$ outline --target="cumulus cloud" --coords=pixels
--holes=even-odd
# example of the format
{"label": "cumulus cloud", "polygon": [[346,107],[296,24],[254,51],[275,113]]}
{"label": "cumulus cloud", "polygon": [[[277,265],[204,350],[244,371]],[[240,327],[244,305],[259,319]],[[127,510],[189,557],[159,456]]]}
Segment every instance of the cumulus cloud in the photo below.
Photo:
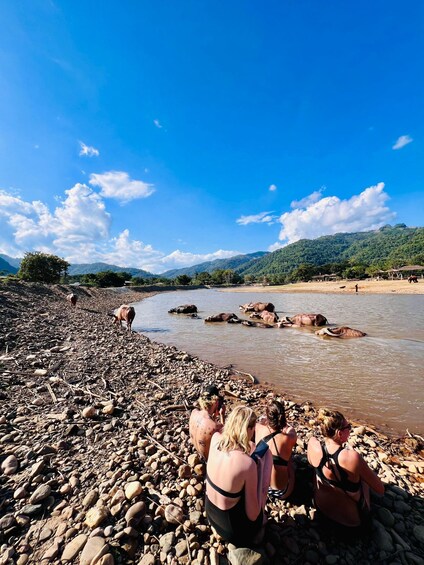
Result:
{"label": "cumulus cloud", "polygon": [[96,157],[100,155],[99,150],[95,148],[92,146],[88,146],[84,143],[81,141],[79,141],[80,146],[80,150],[79,155],[81,156]]}
{"label": "cumulus cloud", "polygon": [[397,139],[395,143],[392,147],[393,150],[398,150],[402,148],[412,142],[414,140],[408,135],[402,135]]}
{"label": "cumulus cloud", "polygon": [[306,208],[318,201],[321,198],[323,189],[325,188],[322,188],[316,191],[315,191],[306,197],[298,201],[292,201],[290,205],[292,209],[293,208]]}
{"label": "cumulus cloud", "polygon": [[119,171],[111,171],[101,174],[91,174],[89,182],[92,186],[100,187],[102,196],[106,198],[113,198],[124,204],[135,199],[141,198],[145,198],[153,194],[154,190],[153,185],[139,180],[131,180],[127,172]]}
{"label": "cumulus cloud", "polygon": [[269,187],[269,191],[271,191],[272,192],[277,190],[277,186],[275,184],[271,184]]}
{"label": "cumulus cloud", "polygon": [[358,195],[353,196],[349,199],[342,200],[335,196],[323,198],[311,204],[305,208],[299,208],[283,214],[278,221],[283,225],[278,238],[285,243],[292,243],[304,238],[311,239],[324,235],[328,235],[343,232],[352,232],[374,230],[393,220],[396,216],[385,204],[389,197],[384,191],[384,182],[366,189]]}
{"label": "cumulus cloud", "polygon": [[85,184],[77,184],[65,192],[64,198],[58,200],[58,206],[51,212],[47,205],[39,201],[26,202],[18,195],[0,189],[0,252],[15,257],[22,257],[26,251],[38,251],[55,254],[72,263],[86,263],[103,262],[124,267],[135,267],[155,273],[159,273],[175,268],[180,268],[215,259],[232,257],[240,252],[220,250],[206,254],[194,254],[177,250],[167,255],[151,245],[132,238],[128,229],[124,229],[116,236],[110,236],[111,216],[106,209],[102,196]]}
{"label": "cumulus cloud", "polygon": [[243,215],[235,221],[240,225],[246,225],[254,223],[266,223],[271,224],[276,220],[277,216],[272,215],[272,212],[262,212],[255,215],[249,215],[245,216]]}
{"label": "cumulus cloud", "polygon": [[205,254],[195,254],[178,250],[176,250],[169,254],[163,256],[160,260],[155,263],[156,272],[160,273],[171,269],[187,267],[201,263],[218,259],[225,259],[241,254],[237,251],[228,251],[220,249],[214,252]]}

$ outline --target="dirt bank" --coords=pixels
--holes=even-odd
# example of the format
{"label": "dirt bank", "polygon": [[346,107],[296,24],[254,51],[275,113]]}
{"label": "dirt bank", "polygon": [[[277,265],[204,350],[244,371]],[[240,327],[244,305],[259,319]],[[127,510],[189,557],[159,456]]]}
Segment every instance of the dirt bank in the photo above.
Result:
{"label": "dirt bank", "polygon": [[[213,536],[204,516],[204,471],[188,440],[188,415],[205,384],[213,382],[225,389],[227,404],[246,402],[261,413],[261,405],[270,391],[179,350],[158,344],[139,334],[130,334],[112,324],[111,311],[124,302],[138,301],[147,295],[128,290],[120,291],[78,289],[78,308],[72,309],[64,299],[70,288],[20,284],[0,289],[0,513],[0,563],[93,563],[95,554],[103,565],[134,563],[144,565],[188,563],[205,565],[247,562]],[[321,531],[317,525],[308,487],[309,476],[305,462],[305,446],[314,428],[315,409],[310,403],[296,404],[285,398],[289,418],[300,435],[295,456],[306,485],[295,502],[268,503],[269,520],[265,541],[251,557],[250,563],[419,563],[424,559],[424,542],[422,474],[424,465],[421,439],[411,437],[396,441],[357,423],[350,440],[387,484],[386,495],[374,503],[372,538],[350,546]]]}
{"label": "dirt bank", "polygon": [[355,285],[358,284],[358,293],[369,294],[389,294],[393,293],[400,294],[424,294],[424,279],[420,278],[418,283],[408,283],[407,279],[401,280],[388,280],[342,281],[332,282],[334,281],[298,283],[276,286],[250,286],[232,287],[224,290],[240,292],[299,293],[311,292],[312,293],[328,293],[351,294],[356,292]]}

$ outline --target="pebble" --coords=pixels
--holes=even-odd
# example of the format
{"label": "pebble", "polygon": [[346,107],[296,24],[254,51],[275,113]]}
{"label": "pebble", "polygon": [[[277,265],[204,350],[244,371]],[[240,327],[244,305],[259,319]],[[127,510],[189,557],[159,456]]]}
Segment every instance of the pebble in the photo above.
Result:
{"label": "pebble", "polygon": [[30,504],[37,504],[47,498],[50,494],[52,489],[49,485],[45,484],[46,485],[40,485],[34,492],[31,496],[29,500]]}
{"label": "pebble", "polygon": [[86,515],[85,519],[85,523],[89,528],[94,528],[100,525],[108,516],[108,512],[105,507],[95,507],[90,509],[89,509]]}
{"label": "pebble", "polygon": [[80,565],[90,565],[94,562],[95,563],[103,556],[108,553],[109,549],[108,545],[105,541],[103,537],[90,537],[84,546],[81,554],[80,561],[79,560]]}
{"label": "pebble", "polygon": [[67,544],[62,554],[61,558],[63,562],[75,560],[75,558],[85,545],[87,541],[87,535],[83,534],[80,534]]}
{"label": "pebble", "polygon": [[132,500],[138,496],[143,492],[143,488],[142,484],[138,481],[134,481],[125,485],[125,490],[124,488],[125,495],[128,500]]}
{"label": "pebble", "polygon": [[10,475],[14,474],[17,470],[19,465],[19,463],[16,457],[13,454],[9,456],[2,462],[1,467],[1,469],[5,476],[6,475]]}

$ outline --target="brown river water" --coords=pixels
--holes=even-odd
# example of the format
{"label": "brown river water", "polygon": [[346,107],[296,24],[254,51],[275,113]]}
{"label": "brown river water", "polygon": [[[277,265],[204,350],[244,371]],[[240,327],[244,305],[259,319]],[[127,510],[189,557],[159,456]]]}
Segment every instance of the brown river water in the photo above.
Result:
{"label": "brown river water", "polygon": [[[133,328],[155,341],[174,346],[220,366],[232,365],[238,370],[250,373],[298,402],[309,400],[318,406],[326,405],[340,410],[349,418],[376,425],[380,430],[393,435],[403,434],[408,430],[422,435],[424,431],[423,405],[424,401],[424,295],[365,295],[258,293],[221,292],[210,289],[161,293],[135,304],[136,314]],[[359,329],[369,334],[364,338],[343,340],[317,337],[309,328],[262,329],[223,323],[205,324],[203,319],[212,314],[223,312],[233,312],[242,317],[238,305],[250,301],[272,301],[280,316],[302,313],[321,313],[334,325],[344,325]],[[200,319],[192,319],[185,316],[168,314],[168,309],[183,304],[197,304]]]}

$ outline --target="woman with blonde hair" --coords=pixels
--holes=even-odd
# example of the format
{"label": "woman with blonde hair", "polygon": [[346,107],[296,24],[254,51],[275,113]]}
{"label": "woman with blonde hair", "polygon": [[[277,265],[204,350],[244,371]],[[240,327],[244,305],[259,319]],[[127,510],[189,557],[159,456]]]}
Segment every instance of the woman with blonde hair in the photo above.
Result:
{"label": "woman with blonde hair", "polygon": [[255,430],[256,416],[251,408],[244,406],[237,406],[230,414],[221,433],[215,433],[212,438],[207,466],[206,481],[206,497],[205,508],[209,523],[224,540],[243,547],[259,541],[258,537],[263,528],[264,518],[263,509],[265,504],[270,478],[272,459],[270,452],[266,448],[262,456],[255,458],[251,456],[256,448],[252,440]]}
{"label": "woman with blonde hair", "polygon": [[266,419],[260,419],[256,425],[255,440],[257,442],[261,440],[269,445],[273,460],[270,485],[268,493],[271,497],[283,500],[288,498],[294,489],[295,481],[295,468],[292,459],[292,452],[297,440],[297,435],[293,427],[287,424],[285,410],[283,402],[272,398],[268,402],[266,406]]}
{"label": "woman with blonde hair", "polygon": [[377,475],[368,465],[361,455],[347,444],[351,428],[351,425],[341,413],[323,407],[319,412],[318,419],[321,424],[321,432],[324,438],[323,444],[313,436],[309,441],[307,453],[309,463],[315,468],[314,493],[314,501],[317,508],[325,517],[349,529],[353,529],[365,525],[364,521],[370,509],[370,488],[380,495],[384,495],[384,485]]}

